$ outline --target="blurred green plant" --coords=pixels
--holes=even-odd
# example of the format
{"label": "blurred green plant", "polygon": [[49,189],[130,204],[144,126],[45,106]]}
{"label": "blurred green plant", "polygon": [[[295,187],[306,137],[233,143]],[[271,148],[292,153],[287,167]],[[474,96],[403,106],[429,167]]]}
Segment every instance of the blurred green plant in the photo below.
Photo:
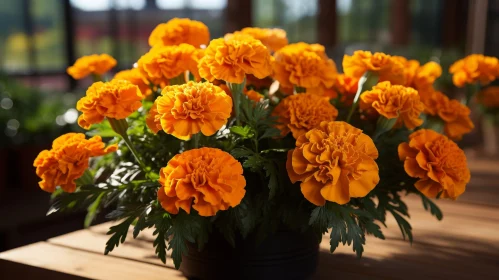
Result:
{"label": "blurred green plant", "polygon": [[78,112],[74,108],[76,101],[76,95],[69,93],[54,92],[43,91],[39,89],[25,86],[11,77],[4,74],[0,73],[0,136],[0,147],[9,147],[26,144],[44,144],[49,143],[56,137],[67,132],[78,130],[76,123]]}

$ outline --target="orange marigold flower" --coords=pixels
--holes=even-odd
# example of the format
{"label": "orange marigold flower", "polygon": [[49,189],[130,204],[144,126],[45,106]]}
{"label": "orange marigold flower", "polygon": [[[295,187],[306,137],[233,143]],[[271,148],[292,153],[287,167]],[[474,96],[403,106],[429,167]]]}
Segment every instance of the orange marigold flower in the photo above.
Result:
{"label": "orange marigold flower", "polygon": [[499,107],[499,86],[490,86],[479,92],[479,93],[477,97],[478,102],[487,108],[495,108]]}
{"label": "orange marigold flower", "polygon": [[324,205],[326,200],[342,204],[348,203],[351,197],[364,197],[376,186],[380,179],[377,165],[375,160],[378,156],[378,152],[371,138],[358,129],[347,123],[338,121],[330,122],[325,121],[321,123],[319,127],[302,134],[296,141],[296,148],[288,152],[286,166],[289,177],[293,183],[301,181],[300,187],[303,194],[307,200],[318,206]]}
{"label": "orange marigold flower", "polygon": [[281,29],[275,28],[271,29],[267,28],[245,27],[241,31],[237,31],[233,34],[238,34],[240,33],[249,35],[256,39],[261,41],[268,49],[272,51],[276,51],[280,49],[288,44],[288,40],[285,31]]}
{"label": "orange marigold flower", "polygon": [[273,59],[265,46],[262,42],[248,35],[240,34],[212,40],[205,51],[205,55],[200,61],[198,65],[200,76],[211,82],[216,79],[223,80],[227,82],[241,84],[244,79],[246,74],[252,74],[260,80],[270,75],[272,70],[271,64]]}
{"label": "orange marigold flower", "polygon": [[323,46],[316,44],[297,43],[288,45],[274,53],[275,63],[273,64],[274,74],[274,78],[279,81],[280,85],[286,88],[290,88],[294,86],[305,88],[317,88],[324,89],[333,86],[337,73],[336,65],[332,60],[327,57]]}
{"label": "orange marigold flower", "polygon": [[483,86],[493,81],[499,77],[499,60],[494,57],[490,57],[479,54],[472,54],[468,56],[455,62],[450,66],[449,71],[453,75],[452,79],[455,86],[462,87],[466,84],[472,84],[478,82],[480,82]]}
{"label": "orange marigold flower", "polygon": [[75,180],[81,177],[89,165],[89,158],[106,154],[117,150],[116,144],[106,147],[100,136],[95,136],[89,139],[85,139],[85,135],[81,133],[68,133],[54,139],[51,150],[45,150],[39,153],[33,164],[36,169],[36,174],[43,180],[39,182],[40,188],[50,193],[54,192],[55,188],[59,186],[66,192],[74,192],[76,188]]}
{"label": "orange marigold flower", "polygon": [[292,135],[296,139],[310,130],[319,126],[324,121],[334,121],[338,114],[337,110],[329,101],[328,97],[310,93],[306,93],[304,94],[299,94],[291,95],[282,100],[276,107],[273,112],[273,115],[278,116],[278,123],[277,127],[281,130],[281,134],[284,136],[291,131]]}
{"label": "orange marigold flower", "polygon": [[440,193],[440,197],[455,199],[465,191],[466,184],[470,181],[470,172],[467,166],[465,154],[456,143],[446,137],[432,130],[426,129],[422,129],[410,134],[408,143],[401,143],[398,147],[399,160],[404,161],[404,169],[409,176],[421,179],[414,184],[416,188],[427,197],[434,198]]}
{"label": "orange marigold flower", "polygon": [[404,81],[405,81],[404,85],[407,86],[413,86],[413,82],[414,78],[416,75],[416,73],[420,66],[420,63],[416,60],[408,60],[404,57],[400,56],[392,56],[392,59],[399,61],[403,66],[404,70]]}
{"label": "orange marigold flower", "polygon": [[259,102],[264,99],[264,95],[263,95],[258,92],[254,90],[244,90],[244,92],[243,93],[251,100],[255,102]]}
{"label": "orange marigold flower", "polygon": [[377,52],[373,54],[368,51],[355,51],[353,56],[345,55],[343,59],[343,67],[344,73],[348,76],[359,79],[368,71],[375,73],[379,76],[379,81],[389,81],[394,84],[405,85],[405,79],[404,64],[396,56],[395,58],[389,55]]}
{"label": "orange marigold flower", "polygon": [[413,129],[421,125],[424,121],[419,117],[425,107],[420,98],[417,91],[412,88],[398,85],[392,85],[387,80],[386,82],[382,82],[373,87],[371,91],[367,91],[361,94],[360,99],[361,99],[360,106],[361,109],[366,109],[373,108],[381,115],[389,119],[398,118],[398,124],[402,123],[409,129]]}
{"label": "orange marigold flower", "polygon": [[157,134],[162,128],[161,123],[160,114],[158,114],[157,105],[157,101],[159,98],[154,101],[154,102],[149,111],[147,116],[146,117],[146,124],[151,131],[155,134]]}
{"label": "orange marigold flower", "polygon": [[184,74],[188,70],[195,76],[197,80],[200,80],[197,64],[204,50],[199,50],[188,44],[179,44],[181,45],[169,46],[160,46],[151,48],[151,50],[140,58],[137,63],[141,75],[147,80],[158,86],[168,85],[170,80]]}
{"label": "orange marigold flower", "polygon": [[156,46],[165,46],[178,45],[183,43],[191,45],[198,48],[202,45],[207,45],[210,38],[208,27],[204,23],[186,18],[173,18],[167,22],[159,24],[151,33],[149,39],[149,44],[151,47]]}
{"label": "orange marigold flower", "polygon": [[94,53],[93,55],[85,56],[78,58],[75,63],[71,66],[67,68],[67,73],[75,79],[77,80],[82,79],[86,77],[91,74],[102,75],[107,72],[115,66],[116,66],[117,62],[114,58],[107,54],[102,54],[98,55]]}
{"label": "orange marigold flower", "polygon": [[191,210],[191,206],[202,216],[214,216],[218,211],[227,209],[239,205],[245,194],[246,181],[243,175],[243,169],[240,163],[228,153],[218,149],[204,148],[189,150],[175,156],[168,162],[167,166],[160,170],[160,177],[159,181],[162,187],[158,190],[158,198],[163,208],[168,212],[172,214],[177,214],[181,208],[189,214]]}
{"label": "orange marigold flower", "polygon": [[[165,132],[183,140],[189,140],[192,134],[196,134],[201,131],[202,135],[210,136],[216,133],[227,121],[231,114],[232,108],[232,99],[227,95],[223,89],[208,82],[202,83],[191,82],[181,85],[168,86],[163,89],[162,94],[155,102],[157,109],[157,114],[153,119],[159,119],[162,128]],[[150,117],[155,113],[150,113]]]}
{"label": "orange marigold flower", "polygon": [[335,86],[338,92],[339,92],[343,95],[349,95],[354,96],[356,93],[358,89],[358,78],[356,78],[350,77],[344,74],[340,74],[336,76]]}
{"label": "orange marigold flower", "polygon": [[116,73],[113,79],[120,80],[125,80],[139,87],[140,90],[142,94],[147,96],[151,94],[152,92],[149,86],[146,82],[137,68],[132,68],[132,69],[120,71],[121,72]]}
{"label": "orange marigold flower", "polygon": [[442,69],[440,65],[435,62],[431,61],[421,66],[417,69],[414,77],[411,86],[417,90],[432,87],[436,79],[440,77],[442,73]]}
{"label": "orange marigold flower", "polygon": [[472,131],[474,127],[473,123],[470,118],[470,109],[465,105],[454,99],[450,100],[447,96],[440,92],[434,91],[429,98],[423,98],[422,100],[425,105],[425,111],[428,115],[437,116],[445,123],[444,130],[445,133],[449,138],[457,140],[461,139],[463,135]]}
{"label": "orange marigold flower", "polygon": [[96,124],[102,122],[105,117],[116,119],[124,119],[132,113],[140,108],[142,104],[141,102],[144,96],[136,85],[124,80],[112,80],[109,82],[96,82],[91,85],[86,92],[86,96],[82,97],[77,103],[77,110],[81,111],[82,113],[78,119],[78,123],[82,128],[89,129],[92,124]]}

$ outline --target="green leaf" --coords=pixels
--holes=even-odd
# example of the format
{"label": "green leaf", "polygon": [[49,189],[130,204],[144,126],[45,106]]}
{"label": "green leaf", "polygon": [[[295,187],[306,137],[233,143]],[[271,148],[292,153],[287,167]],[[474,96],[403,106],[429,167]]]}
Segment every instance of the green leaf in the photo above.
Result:
{"label": "green leaf", "polygon": [[249,126],[243,126],[245,127],[239,126],[232,126],[230,129],[231,132],[241,137],[243,138],[241,139],[249,139],[253,137],[254,135],[254,134],[251,127]]}
{"label": "green leaf", "polygon": [[99,207],[101,203],[102,199],[105,194],[105,192],[101,192],[96,199],[87,209],[87,211],[88,211],[84,221],[84,227],[87,228],[90,226],[95,217],[99,212]]}
{"label": "green leaf", "polygon": [[156,236],[155,241],[154,239],[153,245],[155,248],[155,252],[162,262],[166,264],[166,257],[167,245],[166,243],[168,230],[172,227],[172,221],[170,215],[165,213],[158,217],[154,222],[155,227],[155,231],[153,232],[153,236]]}
{"label": "green leaf", "polygon": [[279,184],[278,173],[278,171],[273,161],[269,160],[265,160],[263,168],[265,169],[266,173],[266,177],[270,178],[269,179],[269,185],[268,183],[269,191],[269,200],[273,198],[276,195]]}
{"label": "green leaf", "polygon": [[197,243],[198,247],[202,248],[207,241],[209,236],[210,226],[209,220],[194,213],[188,214],[184,211],[180,211],[175,217],[172,225],[167,232],[167,237],[170,238],[169,245],[169,249],[172,249],[172,258],[177,269],[179,268],[182,260],[182,256],[188,253],[188,247],[186,242]]}
{"label": "green leaf", "polygon": [[107,240],[106,245],[104,253],[106,255],[110,252],[116,247],[118,247],[120,243],[123,243],[126,239],[128,232],[129,229],[132,223],[135,219],[137,217],[133,216],[129,217],[119,224],[111,227],[109,231],[107,233],[108,235],[112,235],[108,241]]}
{"label": "green leaf", "polygon": [[393,209],[389,209],[389,210],[394,217],[398,224],[402,234],[404,241],[406,238],[407,237],[411,244],[413,240],[412,232],[412,228],[408,221],[403,217],[396,211]]}
{"label": "green leaf", "polygon": [[428,211],[429,210],[431,214],[437,218],[438,220],[442,220],[443,218],[443,214],[439,208],[433,201],[422,194],[420,194],[424,208],[424,209]]}
{"label": "green leaf", "polygon": [[247,160],[243,162],[243,167],[246,168],[250,169],[251,171],[256,173],[260,172],[263,167],[264,161],[264,159],[260,156],[257,154],[255,154],[255,155],[247,157]]}
{"label": "green leaf", "polygon": [[231,150],[230,153],[234,158],[242,158],[251,156],[255,154],[254,152],[249,149],[245,147],[238,147]]}

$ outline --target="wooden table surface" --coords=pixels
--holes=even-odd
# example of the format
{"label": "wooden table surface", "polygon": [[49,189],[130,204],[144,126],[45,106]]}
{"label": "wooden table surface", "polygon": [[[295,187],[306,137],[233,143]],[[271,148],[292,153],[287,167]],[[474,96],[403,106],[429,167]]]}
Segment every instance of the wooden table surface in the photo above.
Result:
{"label": "wooden table surface", "polygon": [[[318,270],[313,279],[436,279],[499,279],[499,190],[497,170],[485,164],[485,171],[472,169],[474,178],[468,188],[468,193],[457,201],[438,201],[445,218],[439,222],[423,209],[420,198],[408,196],[406,200],[410,210],[414,239],[412,246],[402,239],[396,222],[390,215],[387,222],[388,228],[383,230],[387,240],[381,240],[371,237],[367,238],[364,255],[360,260],[356,258],[350,247],[340,247],[334,254],[330,254],[328,241],[326,236],[321,246]],[[105,244],[108,238],[105,234],[111,224],[107,223],[15,249],[0,254],[0,279],[148,279],[185,279],[174,267],[170,258],[165,266],[156,258],[152,244],[152,231],[143,232],[134,240],[130,233],[125,244],[119,246],[108,256],[103,255]]]}

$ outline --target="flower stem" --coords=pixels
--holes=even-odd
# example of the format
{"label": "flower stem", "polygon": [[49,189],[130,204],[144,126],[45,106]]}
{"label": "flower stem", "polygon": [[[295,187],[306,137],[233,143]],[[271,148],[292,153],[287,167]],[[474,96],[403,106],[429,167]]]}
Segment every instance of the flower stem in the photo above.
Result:
{"label": "flower stem", "polygon": [[368,87],[372,87],[378,80],[378,77],[372,73],[368,71],[364,73],[364,74],[359,80],[358,84],[358,88],[356,94],[354,98],[353,103],[346,120],[347,123],[350,123],[351,118],[356,110],[358,106],[358,101],[362,92],[364,92]]}
{"label": "flower stem", "polygon": [[466,90],[465,94],[466,94],[465,98],[464,103],[468,107],[471,101],[471,100],[476,93],[479,89],[479,85],[477,84],[470,84],[466,85]]}
{"label": "flower stem", "polygon": [[243,90],[245,86],[246,81],[245,77],[243,81],[241,84],[229,83],[228,82],[228,86],[231,91],[233,99],[234,105],[234,109],[236,120],[236,125],[240,126],[241,125],[240,116],[240,107],[241,99],[243,96]]}
{"label": "flower stem", "polygon": [[99,74],[92,73],[93,82],[96,82],[103,81],[102,78],[103,77]]}
{"label": "flower stem", "polygon": [[179,75],[178,76],[173,78],[169,80],[170,85],[181,85],[185,83],[186,82],[185,79],[185,73],[183,73]]}
{"label": "flower stem", "polygon": [[75,181],[78,186],[89,185],[93,184],[94,182],[94,178],[90,171],[87,169],[86,169],[83,175]]}
{"label": "flower stem", "polygon": [[111,118],[108,118],[110,124],[112,128],[116,133],[120,135],[131,152],[137,162],[143,171],[146,175],[148,174],[147,169],[145,165],[142,160],[141,160],[139,155],[128,136],[126,133],[128,126],[126,119],[121,119],[119,120]]}
{"label": "flower stem", "polygon": [[192,137],[193,145],[195,149],[198,149],[199,147],[200,133],[196,133],[198,134],[194,134]]}

